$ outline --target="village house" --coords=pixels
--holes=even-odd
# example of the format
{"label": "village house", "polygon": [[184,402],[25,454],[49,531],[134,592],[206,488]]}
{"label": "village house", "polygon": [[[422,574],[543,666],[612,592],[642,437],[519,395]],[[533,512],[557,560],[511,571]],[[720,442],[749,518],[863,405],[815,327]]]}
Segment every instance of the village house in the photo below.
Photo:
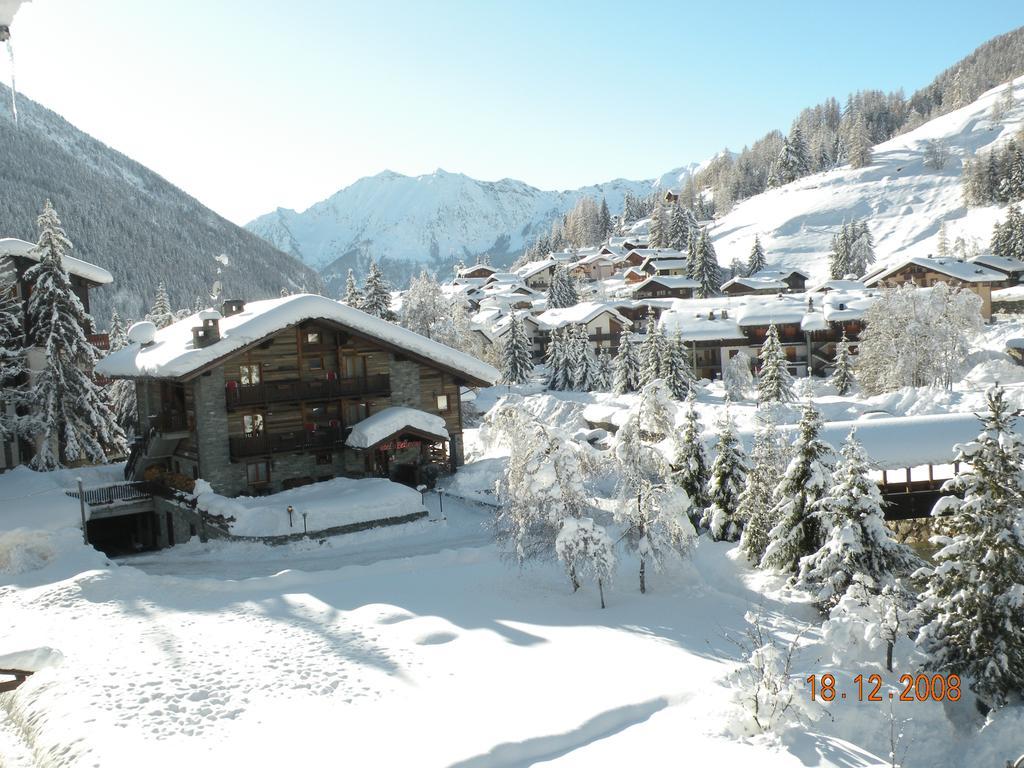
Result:
{"label": "village house", "polygon": [[497,271],[494,267],[486,264],[477,264],[472,266],[464,267],[458,270],[456,274],[456,278],[463,279],[488,278]]}
{"label": "village house", "polygon": [[630,329],[631,322],[613,306],[598,302],[583,302],[571,307],[545,310],[536,317],[539,335],[536,341],[541,357],[546,351],[551,331],[569,326],[584,325],[596,352],[603,348],[613,355],[617,352],[621,334]]}
{"label": "village house", "polygon": [[1019,284],[1024,273],[1024,262],[1014,259],[999,256],[989,253],[983,253],[971,259],[971,263],[1002,273],[1005,277],[1004,282],[1000,285],[993,284],[993,287],[1011,287]]}
{"label": "village house", "polygon": [[699,286],[698,282],[684,276],[667,276],[655,275],[635,284],[629,292],[633,299],[670,298],[688,299],[693,297],[694,292]]}
{"label": "village house", "polygon": [[579,279],[594,281],[606,279],[612,276],[615,270],[615,259],[602,253],[595,253],[584,257],[568,267],[571,275]]}
{"label": "village house", "polygon": [[472,357],[323,296],[300,294],[267,301],[225,301],[221,311],[206,310],[157,331],[151,323],[138,323],[130,329],[128,347],[108,355],[96,368],[107,377],[135,380],[140,440],[134,444],[125,474],[132,479],[203,478],[221,495],[269,493],[338,476],[379,476],[414,485],[429,477],[428,466],[452,472],[463,461],[461,388],[494,384],[499,372]]}
{"label": "village house", "polygon": [[559,265],[558,261],[549,258],[541,261],[529,262],[518,269],[516,273],[527,286],[537,291],[545,291],[549,288],[555,268]]}
{"label": "village house", "polygon": [[982,300],[981,315],[987,321],[991,320],[992,302],[992,286],[1002,286],[1006,278],[1004,273],[978,264],[957,259],[929,256],[923,257],[911,257],[877,269],[864,278],[864,284],[869,287],[886,285],[894,286],[912,282],[919,287],[929,287],[941,282],[975,292]]}
{"label": "village house", "polygon": [[753,295],[773,295],[788,290],[787,284],[779,280],[769,278],[737,276],[723,283],[721,287],[722,293],[728,296]]}
{"label": "village house", "polygon": [[[22,316],[25,322],[23,332],[28,333],[27,310],[31,286],[24,278],[26,271],[39,261],[39,256],[34,252],[35,244],[15,238],[0,238],[0,275],[8,275],[12,277],[14,295],[22,304]],[[113,282],[113,277],[107,270],[72,256],[65,256],[62,260],[63,268],[68,274],[72,289],[88,314],[90,310],[90,291]],[[12,467],[28,460],[32,456],[33,447],[13,437],[0,440],[0,470]],[[30,379],[46,365],[45,351],[38,348],[29,348],[26,358]],[[109,339],[106,333],[96,333],[94,327],[85,329],[90,342],[100,350],[109,350]]]}

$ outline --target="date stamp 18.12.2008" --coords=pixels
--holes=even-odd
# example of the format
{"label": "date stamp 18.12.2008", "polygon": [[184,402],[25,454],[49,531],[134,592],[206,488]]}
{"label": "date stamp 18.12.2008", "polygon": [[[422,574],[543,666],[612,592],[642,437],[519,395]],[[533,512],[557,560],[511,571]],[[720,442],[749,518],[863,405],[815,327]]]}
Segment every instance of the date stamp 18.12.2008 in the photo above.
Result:
{"label": "date stamp 18.12.2008", "polygon": [[883,691],[884,681],[881,675],[873,674],[866,676],[859,674],[852,679],[853,685],[847,690],[837,690],[837,681],[831,673],[820,675],[810,675],[805,680],[809,687],[812,701],[832,702],[837,699],[844,700],[849,699],[862,702],[901,701],[959,701],[961,694],[961,680],[957,674],[903,674],[899,679],[899,690]]}

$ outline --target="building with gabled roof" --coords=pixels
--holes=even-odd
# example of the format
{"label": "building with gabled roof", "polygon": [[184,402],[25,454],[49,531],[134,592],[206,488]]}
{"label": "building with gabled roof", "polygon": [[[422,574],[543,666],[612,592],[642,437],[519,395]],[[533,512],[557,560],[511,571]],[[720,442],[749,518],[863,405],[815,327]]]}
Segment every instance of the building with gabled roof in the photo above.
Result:
{"label": "building with gabled roof", "polygon": [[987,321],[991,319],[992,287],[1003,285],[1006,278],[1005,274],[980,264],[953,258],[929,256],[922,257],[910,257],[876,269],[864,278],[865,286],[872,287],[887,285],[894,286],[912,282],[919,287],[930,287],[940,282],[970,290],[978,295],[982,301],[981,315]]}

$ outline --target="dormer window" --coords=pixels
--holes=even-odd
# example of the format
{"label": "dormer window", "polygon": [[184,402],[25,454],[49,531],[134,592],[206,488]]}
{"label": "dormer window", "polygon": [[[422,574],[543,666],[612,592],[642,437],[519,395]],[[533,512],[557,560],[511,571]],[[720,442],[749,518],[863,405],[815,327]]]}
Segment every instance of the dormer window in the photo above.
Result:
{"label": "dormer window", "polygon": [[316,330],[311,331],[307,331],[305,334],[305,345],[319,345],[321,342],[321,333]]}

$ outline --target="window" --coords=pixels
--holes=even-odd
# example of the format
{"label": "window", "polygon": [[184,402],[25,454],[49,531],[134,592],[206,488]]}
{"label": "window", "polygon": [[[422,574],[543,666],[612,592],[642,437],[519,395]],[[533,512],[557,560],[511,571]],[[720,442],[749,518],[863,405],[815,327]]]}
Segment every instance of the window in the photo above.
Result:
{"label": "window", "polygon": [[366,373],[366,362],[365,358],[360,356],[346,355],[341,358],[341,377],[348,379],[365,377]]}
{"label": "window", "polygon": [[450,409],[449,397],[447,394],[436,395],[436,401],[437,409],[442,412],[446,412]]}
{"label": "window", "polygon": [[247,480],[250,485],[256,485],[268,483],[270,479],[270,464],[266,461],[261,462],[256,462],[247,464]]}
{"label": "window", "polygon": [[319,331],[307,331],[305,334],[305,345],[319,345],[321,342],[321,335]]}
{"label": "window", "polygon": [[245,436],[250,437],[262,434],[264,426],[264,422],[263,415],[258,413],[248,414],[243,415],[243,427]]}
{"label": "window", "polygon": [[309,415],[309,421],[320,423],[325,421],[327,416],[327,408],[324,406],[313,406],[308,409]]}
{"label": "window", "polygon": [[325,453],[320,453],[316,454],[316,465],[332,465],[332,455],[329,451]]}
{"label": "window", "polygon": [[240,374],[240,383],[243,385],[255,385],[261,383],[262,378],[261,373],[261,364],[244,364],[239,366]]}
{"label": "window", "polygon": [[344,403],[344,421],[346,425],[352,425],[361,421],[368,416],[368,408],[366,403],[354,401],[349,401]]}
{"label": "window", "polygon": [[324,367],[323,358],[319,357],[314,357],[307,360],[309,370],[316,371],[323,370]]}

